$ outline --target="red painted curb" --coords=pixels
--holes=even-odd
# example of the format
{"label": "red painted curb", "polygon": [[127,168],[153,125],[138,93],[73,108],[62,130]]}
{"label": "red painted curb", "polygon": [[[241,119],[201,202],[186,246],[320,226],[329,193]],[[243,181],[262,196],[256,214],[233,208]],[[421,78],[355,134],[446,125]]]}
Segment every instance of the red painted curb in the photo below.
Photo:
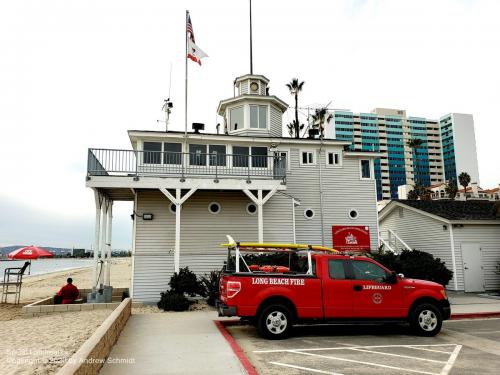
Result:
{"label": "red painted curb", "polygon": [[486,318],[493,317],[500,317],[500,312],[483,312],[479,313],[462,313],[452,314],[450,319],[452,320],[469,319]]}
{"label": "red painted curb", "polygon": [[223,336],[229,344],[231,348],[235,354],[246,371],[248,375],[259,375],[256,370],[250,362],[248,358],[243,351],[236,341],[227,330],[225,326],[240,324],[238,320],[229,320],[225,321],[215,320],[213,321]]}

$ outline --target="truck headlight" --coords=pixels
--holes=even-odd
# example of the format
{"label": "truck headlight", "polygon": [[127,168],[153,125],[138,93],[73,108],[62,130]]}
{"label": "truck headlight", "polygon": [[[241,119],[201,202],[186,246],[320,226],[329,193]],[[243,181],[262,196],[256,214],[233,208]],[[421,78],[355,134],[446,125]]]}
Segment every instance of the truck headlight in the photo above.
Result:
{"label": "truck headlight", "polygon": [[447,295],[445,290],[443,287],[440,291],[440,292],[444,298],[445,299],[447,299]]}

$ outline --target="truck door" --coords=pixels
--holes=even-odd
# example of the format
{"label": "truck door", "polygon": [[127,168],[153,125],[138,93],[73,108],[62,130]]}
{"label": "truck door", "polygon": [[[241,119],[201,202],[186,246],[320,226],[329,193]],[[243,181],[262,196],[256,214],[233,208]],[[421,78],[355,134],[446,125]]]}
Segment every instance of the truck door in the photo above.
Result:
{"label": "truck door", "polygon": [[378,265],[367,260],[351,260],[350,263],[354,280],[352,285],[353,293],[353,317],[364,318],[395,318],[404,316],[403,302],[401,284],[391,284],[385,281],[388,275],[387,271]]}
{"label": "truck door", "polygon": [[328,269],[324,272],[323,283],[323,301],[325,318],[343,318],[352,317],[353,311],[353,296],[352,281],[348,277],[347,261],[340,259],[328,259]]}

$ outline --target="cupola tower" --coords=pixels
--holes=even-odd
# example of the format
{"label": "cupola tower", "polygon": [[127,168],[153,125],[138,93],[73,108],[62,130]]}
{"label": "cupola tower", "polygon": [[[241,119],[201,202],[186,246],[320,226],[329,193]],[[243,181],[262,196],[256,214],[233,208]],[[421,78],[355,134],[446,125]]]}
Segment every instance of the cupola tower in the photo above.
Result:
{"label": "cupola tower", "polygon": [[217,113],[224,118],[225,134],[247,136],[282,137],[282,116],[288,107],[288,104],[275,96],[269,95],[269,90],[268,86],[269,80],[264,75],[246,74],[235,79],[234,86],[237,94],[232,98],[220,101]]}

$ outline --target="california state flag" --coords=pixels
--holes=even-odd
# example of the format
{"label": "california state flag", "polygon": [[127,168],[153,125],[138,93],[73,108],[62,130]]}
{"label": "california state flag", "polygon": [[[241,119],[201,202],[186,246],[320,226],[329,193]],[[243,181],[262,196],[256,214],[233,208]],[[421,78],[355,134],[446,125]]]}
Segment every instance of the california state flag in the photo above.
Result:
{"label": "california state flag", "polygon": [[189,38],[188,41],[188,53],[187,57],[191,59],[192,61],[197,62],[200,66],[201,64],[201,59],[209,56],[202,50]]}

